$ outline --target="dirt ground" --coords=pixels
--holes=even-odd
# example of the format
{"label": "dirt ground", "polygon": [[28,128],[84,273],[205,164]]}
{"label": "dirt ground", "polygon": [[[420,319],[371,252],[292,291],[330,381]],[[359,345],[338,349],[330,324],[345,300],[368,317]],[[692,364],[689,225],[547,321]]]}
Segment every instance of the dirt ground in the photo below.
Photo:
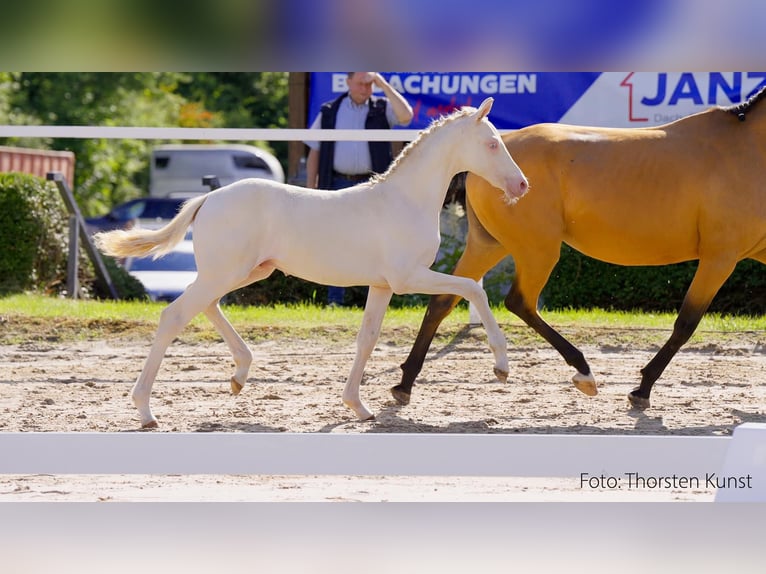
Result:
{"label": "dirt ground", "polygon": [[[255,357],[247,386],[239,396],[230,395],[228,380],[234,367],[224,344],[176,341],[169,349],[153,389],[152,407],[161,425],[157,432],[425,433],[568,433],[728,436],[742,422],[766,422],[766,352],[762,334],[744,333],[686,347],[677,355],[655,387],[649,411],[630,410],[625,396],[637,383],[640,369],[658,349],[652,342],[630,346],[630,333],[566,333],[572,341],[589,340],[582,348],[600,385],[597,397],[584,397],[568,382],[574,371],[547,345],[509,346],[511,373],[508,384],[499,383],[492,374],[493,361],[480,327],[431,350],[409,406],[396,406],[388,390],[400,380],[400,367],[410,348],[386,339],[385,332],[367,365],[361,395],[377,414],[373,422],[357,422],[341,402],[340,394],[354,355],[354,345],[320,340],[303,341],[276,339],[250,345]],[[710,490],[679,490],[615,492],[580,489],[579,480],[451,477],[223,476],[18,476],[1,475],[0,501],[327,501],[443,501],[592,500],[707,501],[715,496]],[[150,339],[67,342],[39,341],[0,346],[0,432],[112,432],[137,430],[140,422],[128,395],[149,349]]]}

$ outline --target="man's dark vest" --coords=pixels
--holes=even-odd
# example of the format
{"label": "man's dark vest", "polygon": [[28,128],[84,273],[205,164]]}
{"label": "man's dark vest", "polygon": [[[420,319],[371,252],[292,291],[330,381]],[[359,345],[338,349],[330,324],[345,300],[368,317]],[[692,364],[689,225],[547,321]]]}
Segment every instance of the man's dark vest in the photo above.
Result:
{"label": "man's dark vest", "polygon": [[[335,141],[322,141],[320,145],[319,179],[318,183],[319,189],[330,189],[332,185]],[[390,142],[370,141],[369,145],[372,167],[372,171],[376,173],[382,173],[387,170],[393,159],[392,146]],[[386,99],[370,96],[369,101],[369,109],[365,124],[366,129],[390,129],[386,114]],[[349,93],[345,93],[333,101],[323,104],[321,108],[321,129],[334,129],[338,110],[341,102]]]}

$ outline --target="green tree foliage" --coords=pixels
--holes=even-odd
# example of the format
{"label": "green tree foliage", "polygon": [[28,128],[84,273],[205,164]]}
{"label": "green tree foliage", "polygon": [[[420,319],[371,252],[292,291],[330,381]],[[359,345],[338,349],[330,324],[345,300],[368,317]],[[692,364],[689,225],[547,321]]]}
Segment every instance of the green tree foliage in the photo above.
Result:
{"label": "green tree foliage", "polygon": [[[288,127],[287,116],[287,107],[289,88],[287,72],[254,72],[244,73],[224,72],[186,73],[178,87],[178,94],[190,102],[198,102],[205,109],[220,115],[223,127],[284,128]],[[250,142],[274,153],[286,169],[287,157],[287,142]]]}
{"label": "green tree foliage", "polygon": [[[287,122],[288,73],[267,72],[249,73],[164,72],[160,73],[88,73],[0,73],[0,121],[7,124],[173,127],[285,127]],[[148,187],[148,164],[150,147],[159,142],[145,140],[63,139],[52,140],[5,138],[0,144],[73,151],[76,155],[75,194],[85,216],[103,213],[116,204],[145,194]],[[272,149],[286,165],[286,144],[279,142]],[[267,146],[264,142],[246,142]]]}

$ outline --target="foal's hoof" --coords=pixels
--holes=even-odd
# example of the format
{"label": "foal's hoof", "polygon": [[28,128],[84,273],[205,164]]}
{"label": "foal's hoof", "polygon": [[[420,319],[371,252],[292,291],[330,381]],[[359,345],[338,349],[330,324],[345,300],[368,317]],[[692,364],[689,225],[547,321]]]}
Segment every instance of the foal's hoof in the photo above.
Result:
{"label": "foal's hoof", "polygon": [[357,418],[361,422],[371,421],[375,420],[375,416],[373,412],[362,403],[357,401],[350,401],[342,400],[343,404],[347,407],[353,411]]}
{"label": "foal's hoof", "polygon": [[583,393],[588,396],[596,396],[598,392],[592,372],[586,375],[577,372],[572,379],[574,386]]}
{"label": "foal's hoof", "polygon": [[243,389],[243,385],[238,382],[233,376],[230,383],[231,385],[231,391],[233,395],[238,395],[241,391]]}
{"label": "foal's hoof", "polygon": [[155,418],[146,423],[143,423],[141,427],[143,429],[151,429],[158,428],[158,422]]}
{"label": "foal's hoof", "polygon": [[411,397],[411,393],[403,391],[399,386],[391,387],[391,393],[394,399],[398,405],[405,406],[409,404]]}
{"label": "foal's hoof", "polygon": [[508,378],[509,376],[509,372],[500,369],[496,367],[494,369],[494,373],[498,380],[503,383],[507,383]]}
{"label": "foal's hoof", "polygon": [[628,399],[632,407],[637,409],[644,410],[650,408],[650,399],[648,398],[641,397],[636,394],[636,390],[629,392]]}

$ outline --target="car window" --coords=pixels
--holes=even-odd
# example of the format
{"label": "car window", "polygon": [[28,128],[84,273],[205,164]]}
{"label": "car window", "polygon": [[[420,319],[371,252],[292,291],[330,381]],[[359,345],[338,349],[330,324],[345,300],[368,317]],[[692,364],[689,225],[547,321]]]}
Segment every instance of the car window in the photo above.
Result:
{"label": "car window", "polygon": [[139,201],[129,202],[116,207],[110,212],[113,218],[120,221],[124,221],[142,217],[142,213],[145,211],[146,201],[138,200]]}
{"label": "car window", "polygon": [[140,216],[141,218],[152,219],[160,218],[165,219],[172,219],[177,213],[184,200],[173,201],[175,200],[170,200],[168,201],[161,201],[147,202],[145,208]]}
{"label": "car window", "polygon": [[133,259],[128,268],[131,271],[196,271],[196,265],[193,253],[176,251],[168,254],[156,260],[151,257],[137,258]]}
{"label": "car window", "polygon": [[236,154],[231,157],[236,168],[241,169],[254,169],[263,170],[271,174],[271,170],[267,163],[262,159],[256,156],[248,154]]}

